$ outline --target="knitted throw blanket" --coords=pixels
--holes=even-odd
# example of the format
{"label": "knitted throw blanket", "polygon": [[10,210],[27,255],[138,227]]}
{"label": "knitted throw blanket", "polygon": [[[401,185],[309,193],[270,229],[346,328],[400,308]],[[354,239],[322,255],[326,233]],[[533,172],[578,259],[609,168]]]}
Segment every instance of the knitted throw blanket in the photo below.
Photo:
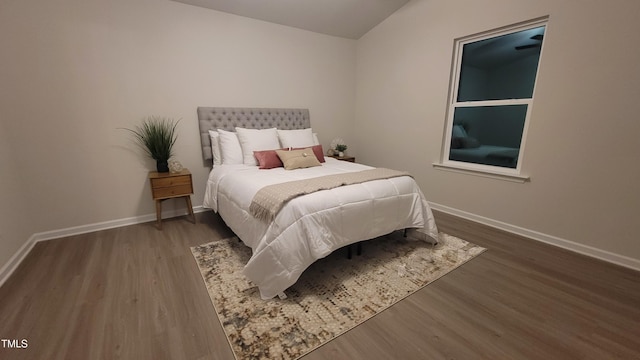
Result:
{"label": "knitted throw blanket", "polygon": [[329,175],[313,178],[293,181],[265,186],[258,191],[252,200],[250,207],[250,214],[263,221],[270,221],[274,219],[278,212],[284,205],[288,201],[296,197],[322,190],[326,190],[342,186],[389,178],[405,176],[411,176],[409,173],[400,171],[383,168],[377,168],[360,171]]}

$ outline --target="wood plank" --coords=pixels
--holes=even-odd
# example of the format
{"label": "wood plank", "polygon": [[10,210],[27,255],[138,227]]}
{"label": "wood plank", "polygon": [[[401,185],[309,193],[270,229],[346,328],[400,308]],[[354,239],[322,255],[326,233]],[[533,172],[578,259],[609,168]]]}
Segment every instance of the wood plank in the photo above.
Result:
{"label": "wood plank", "polygon": [[[305,360],[328,359],[430,359],[449,358],[472,359],[640,359],[640,276],[637,272],[441,213],[434,212],[440,230],[489,248],[487,252],[359,326],[306,356]],[[153,222],[38,243],[9,280],[0,289],[0,337],[7,339],[28,339],[28,349],[0,349],[1,359],[234,359],[188,247],[233,236],[218,215],[200,212],[197,224],[178,218],[164,220],[164,231],[157,231]]]}

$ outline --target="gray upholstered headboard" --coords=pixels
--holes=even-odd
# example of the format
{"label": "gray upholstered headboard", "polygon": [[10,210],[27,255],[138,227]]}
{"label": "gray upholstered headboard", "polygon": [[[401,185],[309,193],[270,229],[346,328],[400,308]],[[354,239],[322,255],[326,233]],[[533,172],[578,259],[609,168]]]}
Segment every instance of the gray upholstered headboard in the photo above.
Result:
{"label": "gray upholstered headboard", "polygon": [[231,131],[235,131],[235,127],[253,128],[257,129],[274,128],[285,130],[310,128],[310,118],[308,109],[298,109],[256,108],[233,108],[211,107],[198,107],[197,110],[203,157],[204,161],[210,163],[212,159],[211,142],[208,130],[214,130],[221,129]]}

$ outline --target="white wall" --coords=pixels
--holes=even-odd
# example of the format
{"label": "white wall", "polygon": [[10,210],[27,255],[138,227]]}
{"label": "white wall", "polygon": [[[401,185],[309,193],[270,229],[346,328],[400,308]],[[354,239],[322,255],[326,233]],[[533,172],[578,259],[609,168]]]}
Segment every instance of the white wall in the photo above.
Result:
{"label": "white wall", "polygon": [[[20,176],[21,168],[17,161],[17,155],[14,151],[10,137],[4,126],[4,120],[0,124],[0,250],[0,270],[7,264],[16,251],[20,248],[31,235],[32,231],[30,224],[33,220],[31,216],[28,212],[28,202],[24,200],[27,193],[27,188],[23,186]],[[0,278],[4,272],[0,271]]]}
{"label": "white wall", "polygon": [[[640,125],[634,111],[640,85],[639,50],[635,45],[640,26],[636,20],[640,5],[637,1],[511,1],[505,0],[413,1],[356,42],[280,26],[164,0],[43,0],[35,1],[4,1],[0,7],[0,168],[0,266],[6,263],[31,234],[154,213],[146,177],[154,163],[144,158],[118,127],[132,127],[143,117],[151,114],[181,118],[176,157],[195,174],[194,206],[201,204],[207,170],[202,166],[195,110],[197,106],[309,107],[313,123],[325,147],[336,135],[344,138],[358,161],[412,171],[430,201],[640,260],[637,185],[640,181],[637,141]],[[518,184],[433,169],[431,164],[440,158],[453,39],[543,15],[550,15],[534,108],[525,151],[523,171],[531,176],[531,183]]]}
{"label": "white wall", "polygon": [[[495,0],[477,1],[413,0],[357,42],[356,133],[354,149],[359,161],[380,166],[389,166],[412,171],[429,200],[448,207],[634,259],[640,259],[640,223],[636,218],[640,211],[640,169],[638,139],[640,124],[636,116],[640,82],[640,48],[634,45],[640,32],[640,2],[620,0],[612,1],[525,1]],[[440,160],[453,45],[453,39],[550,14],[540,67],[534,105],[524,154],[523,173],[532,176],[529,183],[521,184],[434,169],[432,163]]]}
{"label": "white wall", "polygon": [[[201,205],[208,171],[202,163],[196,113],[196,106],[301,107],[310,109],[313,127],[326,147],[335,135],[350,139],[355,105],[355,41],[318,34],[165,0],[39,0],[35,1],[3,1],[0,10],[0,117],[3,127],[2,150],[8,147],[5,138],[11,138],[13,156],[3,156],[1,165],[15,161],[2,171],[2,182],[11,184],[3,189],[1,211],[0,266],[34,233],[121,219],[155,213],[146,175],[156,165],[145,157],[120,127],[134,127],[145,116],[156,115],[180,118],[176,158],[192,171],[195,185],[194,205]],[[182,201],[165,203],[167,208],[181,209]]]}

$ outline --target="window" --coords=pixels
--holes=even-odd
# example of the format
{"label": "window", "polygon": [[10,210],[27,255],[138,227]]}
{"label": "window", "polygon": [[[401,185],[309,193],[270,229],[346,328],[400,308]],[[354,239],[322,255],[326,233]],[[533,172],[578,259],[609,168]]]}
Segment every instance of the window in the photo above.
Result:
{"label": "window", "polygon": [[537,73],[543,42],[547,19],[545,18],[456,40],[454,46],[454,55],[452,73],[442,160],[440,166],[523,178],[520,173],[526,131],[532,107]]}

